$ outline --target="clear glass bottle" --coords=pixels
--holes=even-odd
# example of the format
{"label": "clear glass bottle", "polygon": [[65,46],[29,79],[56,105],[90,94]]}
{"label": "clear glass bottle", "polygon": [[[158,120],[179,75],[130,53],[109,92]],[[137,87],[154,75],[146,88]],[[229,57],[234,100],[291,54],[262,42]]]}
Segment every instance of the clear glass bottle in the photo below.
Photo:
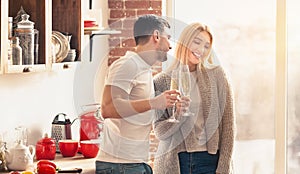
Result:
{"label": "clear glass bottle", "polygon": [[12,51],[11,57],[12,65],[21,65],[22,63],[22,49],[19,44],[19,38],[17,37],[12,37],[11,42],[11,53]]}
{"label": "clear glass bottle", "polygon": [[8,38],[12,37],[13,35],[13,31],[12,33],[13,29],[13,18],[12,17],[8,17]]}

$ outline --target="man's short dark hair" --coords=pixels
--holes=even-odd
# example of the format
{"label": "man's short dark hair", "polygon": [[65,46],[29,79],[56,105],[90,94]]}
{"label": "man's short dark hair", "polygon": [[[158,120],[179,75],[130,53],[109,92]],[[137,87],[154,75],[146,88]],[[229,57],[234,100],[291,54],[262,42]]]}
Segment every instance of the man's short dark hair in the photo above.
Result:
{"label": "man's short dark hair", "polygon": [[164,30],[164,27],[170,28],[168,21],[158,16],[150,14],[148,14],[146,15],[140,16],[137,20],[134,25],[134,37],[136,44],[136,45],[143,44],[144,44],[149,41],[150,36],[153,34],[154,30],[158,30],[161,34]]}

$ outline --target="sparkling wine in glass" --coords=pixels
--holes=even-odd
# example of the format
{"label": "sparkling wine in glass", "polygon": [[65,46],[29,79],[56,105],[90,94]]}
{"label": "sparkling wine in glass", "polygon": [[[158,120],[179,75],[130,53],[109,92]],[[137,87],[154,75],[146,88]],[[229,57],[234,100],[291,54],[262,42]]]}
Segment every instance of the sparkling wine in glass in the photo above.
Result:
{"label": "sparkling wine in glass", "polygon": [[[191,87],[191,80],[190,73],[188,65],[181,65],[180,68],[180,74],[179,72],[180,76],[179,81],[180,91],[182,95],[186,97],[190,97]],[[183,114],[183,116],[190,116],[195,115],[189,111],[189,108],[187,108],[187,109]]]}
{"label": "sparkling wine in glass", "polygon": [[[175,90],[179,90],[179,71],[177,70],[173,70],[171,73],[171,79],[170,90],[177,89]],[[175,115],[174,117],[176,111],[175,110],[176,106],[175,103],[172,109],[172,114],[170,118],[169,117],[168,122],[179,122],[175,117]]]}

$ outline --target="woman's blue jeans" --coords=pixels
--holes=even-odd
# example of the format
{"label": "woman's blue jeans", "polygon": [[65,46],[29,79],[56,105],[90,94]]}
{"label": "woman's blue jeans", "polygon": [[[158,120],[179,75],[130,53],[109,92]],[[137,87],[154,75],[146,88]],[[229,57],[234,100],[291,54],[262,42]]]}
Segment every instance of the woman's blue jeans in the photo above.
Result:
{"label": "woman's blue jeans", "polygon": [[181,152],[178,154],[179,158],[180,166],[180,170],[181,174],[215,174],[216,172],[217,167],[219,158],[219,152],[216,154],[210,154],[206,151],[204,152]]}
{"label": "woman's blue jeans", "polygon": [[152,170],[150,166],[144,163],[112,163],[108,162],[96,161],[96,174],[152,174]]}

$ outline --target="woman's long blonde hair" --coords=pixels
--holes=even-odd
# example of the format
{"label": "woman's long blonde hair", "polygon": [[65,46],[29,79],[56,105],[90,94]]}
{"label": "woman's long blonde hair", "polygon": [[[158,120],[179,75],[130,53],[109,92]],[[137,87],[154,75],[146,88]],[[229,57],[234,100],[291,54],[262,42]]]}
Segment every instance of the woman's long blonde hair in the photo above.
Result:
{"label": "woman's long blonde hair", "polygon": [[[188,60],[189,46],[193,40],[200,32],[205,31],[210,35],[210,39],[211,46],[209,52],[207,56],[202,63],[204,67],[209,68],[215,67],[216,66],[216,62],[214,62],[216,58],[215,56],[216,56],[212,48],[213,41],[213,37],[209,28],[209,27],[203,24],[199,23],[193,23],[185,27],[180,36],[178,41],[177,42],[174,55],[175,59],[171,66],[168,68],[169,70],[176,69],[179,65],[180,63],[185,64],[187,64]],[[201,64],[198,65],[201,66]]]}

